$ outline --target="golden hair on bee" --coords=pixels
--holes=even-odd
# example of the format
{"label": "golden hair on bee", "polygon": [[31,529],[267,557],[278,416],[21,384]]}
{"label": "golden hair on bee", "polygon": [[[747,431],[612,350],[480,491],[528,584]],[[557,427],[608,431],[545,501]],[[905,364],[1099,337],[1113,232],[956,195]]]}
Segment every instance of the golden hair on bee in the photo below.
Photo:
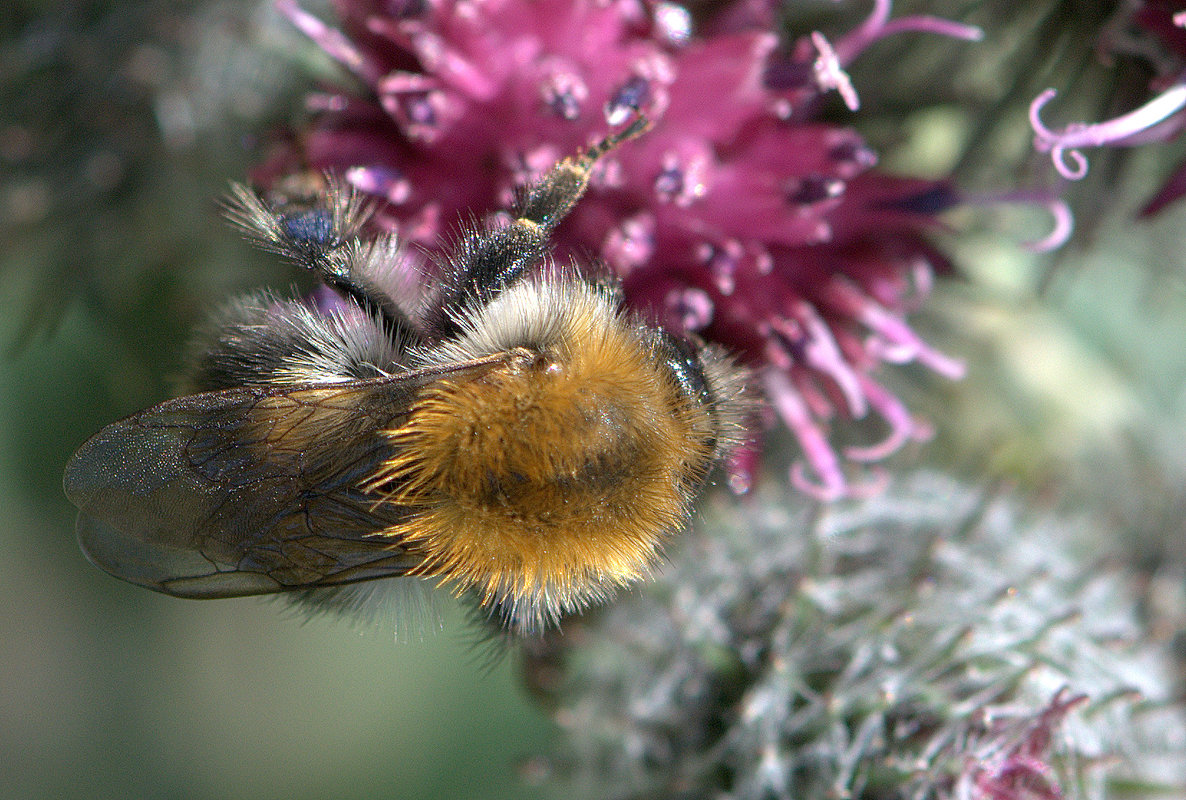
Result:
{"label": "golden hair on bee", "polygon": [[660,330],[619,308],[617,287],[547,263],[548,236],[585,191],[593,164],[619,143],[645,130],[642,119],[558,165],[519,195],[508,224],[465,229],[443,263],[440,286],[427,303],[387,287],[393,262],[405,257],[391,237],[364,238],[361,205],[352,193],[331,182],[321,204],[290,205],[236,189],[230,214],[258,243],[315,272],[336,294],[320,306],[261,294],[232,304],[202,340],[192,384],[199,390],[107,426],[79,449],[66,469],[65,492],[81,510],[77,531],[84,550],[99,567],[136,584],[185,597],[218,597],[286,591],[345,607],[342,592],[373,578],[432,578],[469,597],[516,632],[533,632],[648,575],[669,535],[686,523],[693,499],[711,468],[739,441],[745,412],[744,375],[722,351]]}
{"label": "golden hair on bee", "polygon": [[[685,522],[693,495],[737,421],[721,419],[722,409],[692,396],[677,382],[668,362],[677,352],[661,333],[619,313],[611,294],[573,277],[528,279],[509,289],[464,324],[461,334],[446,346],[424,351],[417,359],[429,367],[505,354],[505,360],[475,380],[440,380],[425,390],[403,425],[387,431],[394,452],[366,486],[383,500],[411,510],[410,517],[386,532],[424,556],[414,573],[446,576],[459,586],[476,588],[483,604],[496,603],[519,622],[549,620],[643,577],[656,558],[664,536]],[[738,386],[716,386],[733,393]]]}

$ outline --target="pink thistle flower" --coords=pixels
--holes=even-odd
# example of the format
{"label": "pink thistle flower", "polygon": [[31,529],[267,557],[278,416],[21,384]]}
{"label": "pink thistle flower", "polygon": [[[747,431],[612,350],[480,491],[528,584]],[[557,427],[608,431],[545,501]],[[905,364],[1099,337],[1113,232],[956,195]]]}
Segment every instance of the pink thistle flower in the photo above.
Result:
{"label": "pink thistle flower", "polygon": [[[816,111],[824,94],[835,89],[854,110],[859,102],[843,66],[888,32],[917,31],[975,39],[980,31],[928,16],[890,20],[890,0],[879,0],[866,22],[831,45],[818,31],[782,49],[773,31],[773,3],[760,0],[728,3],[709,20],[696,22],[684,7],[657,0],[336,0],[342,30],[331,28],[289,0],[277,0],[281,11],[364,84],[370,95],[334,92],[309,98],[318,115],[308,130],[259,171],[263,182],[289,171],[312,168],[338,171],[359,190],[387,201],[375,219],[432,252],[456,223],[475,212],[506,207],[517,185],[640,112],[654,121],[652,131],[605,158],[590,192],[556,233],[558,257],[595,255],[622,277],[627,302],[670,329],[723,343],[755,369],[777,419],[796,435],[804,458],[791,471],[796,486],[828,500],[874,489],[878,479],[851,480],[846,462],[879,461],[907,442],[930,433],[875,377],[882,365],[916,362],[953,379],[964,367],[924,343],[905,322],[947,263],[923,238],[956,195],[946,183],[894,177],[875,170],[877,156],[854,131],[818,121]],[[880,417],[890,432],[881,444],[837,451],[829,439],[834,420]],[[757,442],[734,457],[728,483],[738,492],[748,488],[758,452]]]}

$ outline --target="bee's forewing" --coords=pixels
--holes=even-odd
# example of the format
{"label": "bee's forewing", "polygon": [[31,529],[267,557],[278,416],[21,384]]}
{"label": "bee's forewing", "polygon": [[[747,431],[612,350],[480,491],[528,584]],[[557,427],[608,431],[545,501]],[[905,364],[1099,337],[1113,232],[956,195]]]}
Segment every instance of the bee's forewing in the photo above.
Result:
{"label": "bee's forewing", "polygon": [[116,577],[170,594],[197,597],[235,596],[350,582],[405,572],[414,561],[394,543],[373,535],[399,519],[400,509],[380,507],[357,487],[386,456],[384,430],[401,424],[420,378],[405,377],[287,389],[247,387],[176,398],[108,426],[85,443],[68,463],[64,480],[66,495],[80,510],[77,535],[88,558]]}

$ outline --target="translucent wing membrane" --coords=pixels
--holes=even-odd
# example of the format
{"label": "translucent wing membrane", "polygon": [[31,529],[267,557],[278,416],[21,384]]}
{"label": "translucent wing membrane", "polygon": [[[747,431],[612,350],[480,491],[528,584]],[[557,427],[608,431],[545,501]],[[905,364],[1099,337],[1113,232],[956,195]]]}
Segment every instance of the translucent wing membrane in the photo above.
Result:
{"label": "translucent wing membrane", "polygon": [[77,531],[84,551],[94,563],[115,576],[168,594],[190,597],[227,597],[339,584],[403,574],[416,562],[394,540],[377,534],[402,520],[405,512],[397,506],[379,503],[359,488],[391,452],[383,431],[401,425],[419,388],[445,374],[477,369],[490,360],[380,379],[293,388],[245,387],[176,398],[108,426],[85,443],[68,464],[64,481],[66,494],[81,510]]}

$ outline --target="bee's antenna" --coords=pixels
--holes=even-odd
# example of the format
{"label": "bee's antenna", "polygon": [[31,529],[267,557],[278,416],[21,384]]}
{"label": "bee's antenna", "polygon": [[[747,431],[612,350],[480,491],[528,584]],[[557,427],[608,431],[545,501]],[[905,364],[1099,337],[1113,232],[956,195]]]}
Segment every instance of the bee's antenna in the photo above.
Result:
{"label": "bee's antenna", "polygon": [[591,146],[574,161],[576,165],[587,172],[602,156],[622,143],[641,135],[649,130],[653,124],[650,118],[640,113],[629,126],[617,132],[609,134]]}
{"label": "bee's antenna", "polygon": [[565,158],[539,180],[529,185],[521,192],[515,205],[514,212],[518,222],[538,225],[546,232],[553,230],[583,195],[588,187],[591,169],[597,161],[616,146],[645,132],[651,125],[650,118],[640,115],[629,126],[615,133],[611,133],[592,145],[580,155]]}
{"label": "bee's antenna", "polygon": [[434,336],[446,337],[457,333],[456,309],[467,305],[488,303],[493,297],[520,279],[547,255],[549,237],[588,189],[591,169],[597,161],[616,146],[645,132],[652,124],[648,117],[639,115],[631,124],[595,143],[582,153],[565,158],[544,175],[521,190],[512,209],[512,221],[504,226],[468,231],[461,237],[445,265],[446,283],[440,295],[439,309],[429,320],[428,327]]}

